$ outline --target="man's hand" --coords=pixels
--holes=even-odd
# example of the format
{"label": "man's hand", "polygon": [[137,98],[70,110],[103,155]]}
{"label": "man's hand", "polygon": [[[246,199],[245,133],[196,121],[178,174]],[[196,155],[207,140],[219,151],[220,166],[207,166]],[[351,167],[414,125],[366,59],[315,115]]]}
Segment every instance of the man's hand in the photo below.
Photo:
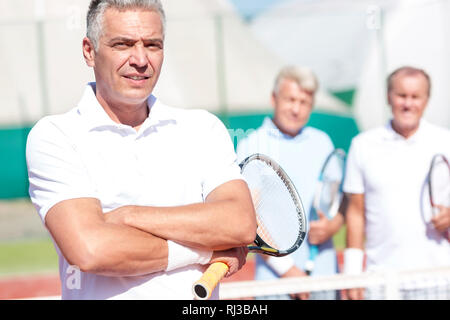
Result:
{"label": "man's hand", "polygon": [[323,243],[330,239],[334,235],[335,229],[333,223],[332,225],[332,220],[329,220],[324,213],[317,209],[318,220],[312,221],[310,223],[309,238],[309,242],[314,245],[318,245]]}
{"label": "man's hand", "polygon": [[[293,266],[285,273],[281,276],[281,278],[298,277],[302,277],[307,276],[305,272],[295,266]],[[295,300],[305,300],[309,299],[311,293],[307,292],[302,292],[300,293],[296,293],[290,294],[291,298]]]}
{"label": "man's hand", "polygon": [[449,227],[450,229],[450,207],[446,207],[440,205],[436,206],[439,210],[438,214],[432,217],[431,221],[435,229],[440,232],[446,232]]}
{"label": "man's hand", "polygon": [[364,300],[364,293],[365,289],[363,288],[351,288],[353,289],[342,290],[341,295],[342,300]]}
{"label": "man's hand", "polygon": [[221,251],[214,251],[210,261],[210,264],[217,262],[221,262],[226,264],[230,268],[225,276],[226,278],[234,274],[241,269],[246,262],[246,258],[249,251],[247,247],[239,247]]}

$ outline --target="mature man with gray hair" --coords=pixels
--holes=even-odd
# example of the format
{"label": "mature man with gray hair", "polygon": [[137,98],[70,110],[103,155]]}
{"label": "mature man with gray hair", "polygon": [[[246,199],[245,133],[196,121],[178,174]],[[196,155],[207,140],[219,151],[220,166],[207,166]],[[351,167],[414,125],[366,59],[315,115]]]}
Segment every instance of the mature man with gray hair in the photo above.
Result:
{"label": "mature man with gray hair", "polygon": [[[203,110],[183,110],[166,106],[151,94],[160,74],[164,56],[164,13],[160,0],[92,0],[89,9],[87,22],[87,36],[83,40],[82,47],[86,64],[94,69],[96,82],[88,85],[77,107],[64,114],[48,116],[40,120],[31,131],[27,144],[27,161],[30,185],[30,196],[53,240],[58,254],[63,299],[192,299],[191,287],[210,263],[221,261],[230,267],[229,276],[240,269],[245,262],[247,251],[246,245],[254,241],[256,232],[256,220],[250,193],[240,174],[231,140],[225,127],[215,116]],[[218,290],[214,290],[213,297],[218,299]]]}
{"label": "mature man with gray hair", "polygon": [[[271,102],[274,109],[273,118],[266,117],[261,127],[239,142],[237,150],[239,161],[250,155],[257,152],[269,155],[282,166],[294,183],[299,193],[308,216],[308,221],[312,220],[311,208],[321,169],[328,156],[334,149],[333,143],[326,133],[315,128],[307,126],[314,104],[314,97],[318,87],[318,82],[313,72],[307,68],[295,66],[286,66],[280,70],[275,80],[271,98]],[[256,279],[261,280],[291,277],[305,276],[305,270],[309,255],[309,248],[311,244],[318,245],[319,253],[315,260],[315,268],[310,275],[329,275],[337,273],[337,260],[332,240],[332,236],[339,230],[344,220],[342,214],[337,214],[333,219],[329,219],[323,214],[318,211],[319,217],[310,223],[308,242],[305,241],[299,249],[291,255],[282,258],[264,257],[258,256],[256,266]],[[303,293],[291,295],[291,298],[302,299],[336,299],[336,291],[324,293]],[[273,296],[272,298],[290,298],[287,296]]]}
{"label": "mature man with gray hair", "polygon": [[[421,269],[450,266],[450,243],[446,237],[446,233],[450,228],[450,206],[440,206],[437,215],[431,215],[431,206],[424,200],[429,168],[434,155],[441,154],[450,159],[450,132],[447,128],[439,127],[423,119],[430,98],[431,88],[431,79],[425,70],[412,66],[403,66],[393,71],[387,78],[387,99],[392,115],[385,125],[362,132],[352,139],[347,161],[346,174],[343,190],[348,194],[348,209],[346,213],[347,237],[347,247],[344,252],[344,273],[351,275],[361,274],[364,270],[370,272],[396,272],[411,269]],[[346,299],[382,299],[380,292],[373,288],[354,288],[343,292]],[[412,295],[416,299],[426,299],[429,293],[415,289],[403,288],[400,299],[410,299]]]}

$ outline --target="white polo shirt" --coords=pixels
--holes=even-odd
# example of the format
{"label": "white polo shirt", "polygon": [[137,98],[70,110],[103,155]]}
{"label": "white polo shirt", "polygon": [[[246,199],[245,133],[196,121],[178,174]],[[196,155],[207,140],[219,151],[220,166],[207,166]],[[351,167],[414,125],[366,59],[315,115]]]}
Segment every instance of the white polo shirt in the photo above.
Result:
{"label": "white polo shirt", "polygon": [[346,193],[365,194],[365,229],[366,240],[365,247],[367,258],[367,270],[421,268],[436,266],[450,266],[450,244],[434,229],[429,221],[431,214],[426,181],[428,171],[433,155],[439,153],[450,156],[450,131],[436,126],[422,120],[418,131],[407,140],[392,129],[391,124],[362,133],[353,139],[348,156],[346,175],[343,188]]}
{"label": "white polo shirt", "polygon": [[[29,135],[27,145],[27,161],[30,185],[30,196],[43,222],[49,209],[62,200],[84,197],[93,197],[100,200],[103,210],[107,212],[124,205],[161,206],[175,206],[203,202],[211,191],[225,182],[242,178],[228,131],[219,119],[207,111],[199,110],[186,110],[169,107],[161,103],[153,96],[148,97],[149,115],[138,132],[131,127],[113,122],[98,102],[94,92],[96,83],[91,83],[87,87],[78,106],[65,114],[45,117],[36,124]],[[54,243],[58,253],[63,299],[192,299],[191,286],[200,277],[205,266],[193,265],[168,272],[161,272],[139,277],[106,277],[82,272],[79,289],[67,283],[73,281],[74,270],[70,266]],[[216,289],[214,297],[219,295]]]}

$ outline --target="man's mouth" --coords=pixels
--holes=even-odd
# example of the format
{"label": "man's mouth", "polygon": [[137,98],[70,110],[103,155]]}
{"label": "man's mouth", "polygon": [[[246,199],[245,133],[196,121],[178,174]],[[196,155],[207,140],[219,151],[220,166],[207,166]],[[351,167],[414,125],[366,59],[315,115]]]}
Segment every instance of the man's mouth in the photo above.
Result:
{"label": "man's mouth", "polygon": [[125,75],[124,77],[129,79],[137,81],[146,80],[150,78],[149,76],[145,76],[129,75]]}

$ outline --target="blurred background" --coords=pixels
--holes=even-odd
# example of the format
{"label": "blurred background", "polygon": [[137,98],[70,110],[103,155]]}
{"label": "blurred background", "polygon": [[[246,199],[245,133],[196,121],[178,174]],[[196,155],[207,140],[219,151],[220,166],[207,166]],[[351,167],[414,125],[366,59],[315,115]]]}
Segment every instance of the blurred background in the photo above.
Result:
{"label": "blurred background", "polygon": [[[270,97],[273,82],[278,70],[287,63],[310,67],[319,76],[320,88],[309,124],[327,132],[337,147],[348,150],[351,139],[359,132],[385,123],[391,115],[386,102],[385,83],[386,76],[397,67],[408,65],[424,68],[430,75],[433,83],[432,94],[425,119],[450,129],[450,59],[450,0],[162,0],[167,16],[165,60],[160,79],[154,93],[167,104],[184,108],[204,108],[218,115],[229,129],[245,131],[260,126],[264,117],[271,114]],[[85,32],[85,17],[90,0],[0,0],[0,298],[17,297],[10,283],[8,291],[3,288],[9,279],[37,273],[48,277],[57,284],[57,259],[51,242],[41,222],[28,199],[28,185],[24,150],[28,132],[37,120],[47,115],[65,112],[76,106],[87,82],[94,80],[92,70],[85,65],[81,50],[81,42]],[[338,248],[343,246],[343,236],[337,240]]]}

